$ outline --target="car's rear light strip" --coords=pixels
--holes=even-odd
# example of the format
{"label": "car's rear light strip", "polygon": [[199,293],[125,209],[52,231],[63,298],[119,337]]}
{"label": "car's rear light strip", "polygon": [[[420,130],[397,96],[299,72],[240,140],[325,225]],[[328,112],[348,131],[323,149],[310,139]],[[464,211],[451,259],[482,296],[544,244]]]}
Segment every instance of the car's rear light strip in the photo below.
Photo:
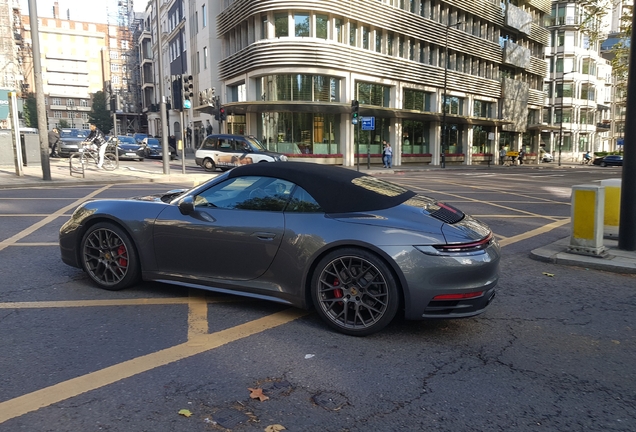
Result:
{"label": "car's rear light strip", "polygon": [[491,242],[493,238],[492,232],[489,235],[479,241],[467,243],[463,243],[440,245],[434,245],[433,247],[438,250],[449,253],[456,252],[456,253],[477,251],[485,249]]}

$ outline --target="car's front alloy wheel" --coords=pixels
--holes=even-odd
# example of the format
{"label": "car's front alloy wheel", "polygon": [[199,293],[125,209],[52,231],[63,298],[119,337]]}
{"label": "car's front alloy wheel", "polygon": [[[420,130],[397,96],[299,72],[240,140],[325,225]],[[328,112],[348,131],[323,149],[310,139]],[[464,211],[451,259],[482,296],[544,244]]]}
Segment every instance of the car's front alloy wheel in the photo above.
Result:
{"label": "car's front alloy wheel", "polygon": [[216,166],[214,162],[211,158],[207,158],[203,161],[202,165],[205,170],[209,172],[213,172],[216,170]]}
{"label": "car's front alloy wheel", "polygon": [[313,276],[311,287],[314,304],[319,314],[332,328],[349,335],[364,336],[377,332],[390,323],[397,313],[399,302],[398,288],[394,276],[385,263],[375,255],[363,249],[342,249],[330,253],[320,261]]}
{"label": "car's front alloy wheel", "polygon": [[83,267],[92,280],[101,288],[109,290],[121,290],[133,284],[138,280],[140,272],[137,254],[133,244],[128,235],[119,227],[111,223],[103,222],[92,226],[83,237],[81,247],[81,256]]}

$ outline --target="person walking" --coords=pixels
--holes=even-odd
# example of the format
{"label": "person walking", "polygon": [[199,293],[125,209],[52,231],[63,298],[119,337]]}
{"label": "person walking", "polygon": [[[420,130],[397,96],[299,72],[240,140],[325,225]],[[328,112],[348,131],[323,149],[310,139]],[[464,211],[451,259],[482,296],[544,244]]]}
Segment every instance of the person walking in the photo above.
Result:
{"label": "person walking", "polygon": [[385,157],[385,168],[392,168],[392,149],[390,143],[386,142],[386,147],[384,151]]}
{"label": "person walking", "polygon": [[385,168],[387,168],[386,157],[386,153],[387,143],[385,139],[383,142],[382,159],[384,169]]}
{"label": "person walking", "polygon": [[92,122],[90,125],[90,132],[86,140],[86,142],[94,144],[99,147],[99,158],[98,162],[97,167],[101,169],[104,161],[104,156],[106,151],[107,145],[107,141],[102,131]]}
{"label": "person walking", "polygon": [[58,146],[60,143],[60,136],[59,131],[57,128],[53,128],[52,130],[48,132],[48,138],[49,146],[51,149],[50,157],[52,158],[56,158],[60,157],[58,153],[57,152]]}
{"label": "person walking", "polygon": [[505,164],[505,160],[507,153],[504,147],[501,147],[499,154],[500,164],[500,165],[504,165]]}
{"label": "person walking", "polygon": [[522,147],[519,152],[518,155],[519,164],[522,165],[523,165],[523,160],[525,156],[525,152]]}

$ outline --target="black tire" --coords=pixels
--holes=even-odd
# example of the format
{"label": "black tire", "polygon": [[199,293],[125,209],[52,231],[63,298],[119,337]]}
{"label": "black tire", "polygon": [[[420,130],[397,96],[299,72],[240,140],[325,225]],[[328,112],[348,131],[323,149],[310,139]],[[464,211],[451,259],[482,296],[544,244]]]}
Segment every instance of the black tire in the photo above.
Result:
{"label": "black tire", "polygon": [[378,332],[389,324],[396,315],[400,301],[397,283],[392,273],[385,263],[375,255],[367,250],[355,248],[345,248],[328,253],[318,264],[311,278],[311,295],[317,312],[330,327],[342,333],[355,336],[365,336]]}
{"label": "black tire", "polygon": [[100,222],[89,228],[82,238],[81,246],[81,260],[83,268],[96,285],[103,289],[115,291],[126,288],[134,284],[139,280],[140,274],[139,262],[136,250],[131,239],[120,227],[108,222]]}
{"label": "black tire", "polygon": [[203,167],[205,171],[212,172],[216,171],[216,166],[214,162],[211,158],[205,158],[202,163],[202,167]]}
{"label": "black tire", "polygon": [[103,166],[102,164],[103,169],[107,171],[111,171],[115,170],[118,166],[118,164],[117,159],[115,155],[111,153],[106,153],[104,156]]}
{"label": "black tire", "polygon": [[600,165],[601,167],[605,167],[607,166],[606,162],[602,161],[601,163],[600,161]]}

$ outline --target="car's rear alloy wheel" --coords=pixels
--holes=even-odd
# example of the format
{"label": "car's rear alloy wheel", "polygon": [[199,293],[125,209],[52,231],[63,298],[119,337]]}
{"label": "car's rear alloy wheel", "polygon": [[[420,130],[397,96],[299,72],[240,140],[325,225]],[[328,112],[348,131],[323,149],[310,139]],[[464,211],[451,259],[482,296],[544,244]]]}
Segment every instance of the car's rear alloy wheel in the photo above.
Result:
{"label": "car's rear alloy wheel", "polygon": [[603,161],[603,162],[600,163],[601,168],[602,167],[606,167],[607,165],[607,163]]}
{"label": "car's rear alloy wheel", "polygon": [[324,257],[318,265],[312,279],[312,297],[316,308],[321,317],[333,328],[345,334],[363,336],[377,332],[389,324],[396,315],[399,304],[398,288],[394,276],[385,263],[372,253],[362,249],[342,249],[333,252]]}
{"label": "car's rear alloy wheel", "polygon": [[82,241],[82,261],[83,267],[90,277],[99,287],[109,290],[121,290],[135,283],[139,277],[139,265],[136,251],[130,238],[120,227],[107,222],[93,225],[84,235]]}
{"label": "car's rear alloy wheel", "polygon": [[203,167],[206,171],[211,172],[215,171],[216,170],[216,166],[213,160],[209,158],[205,158],[203,162]]}

